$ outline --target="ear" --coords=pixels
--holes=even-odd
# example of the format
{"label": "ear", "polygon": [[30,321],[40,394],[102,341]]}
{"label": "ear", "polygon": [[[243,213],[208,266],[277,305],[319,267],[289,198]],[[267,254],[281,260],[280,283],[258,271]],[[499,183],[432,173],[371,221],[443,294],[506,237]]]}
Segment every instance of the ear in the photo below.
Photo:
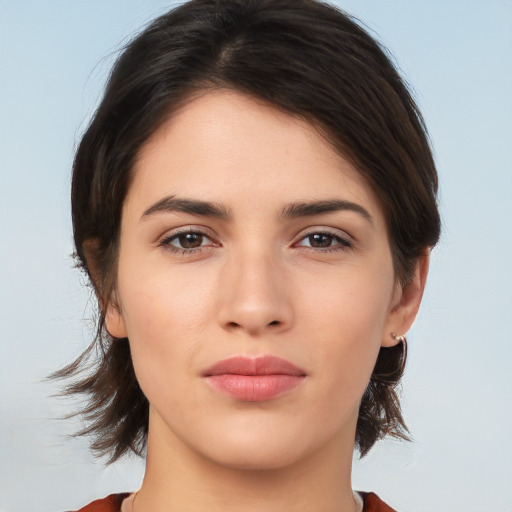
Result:
{"label": "ear", "polygon": [[100,307],[105,313],[105,325],[108,332],[112,337],[119,338],[124,338],[128,336],[115,290],[110,297],[103,297],[100,292],[103,283],[102,282],[97,261],[98,247],[98,241],[95,237],[84,240],[82,246],[89,273],[97,298]]}
{"label": "ear", "polygon": [[382,347],[390,347],[396,345],[400,342],[391,335],[396,332],[396,335],[405,335],[410,328],[415,319],[419,309],[425,285],[429,267],[430,253],[430,249],[428,249],[417,259],[415,270],[412,279],[407,285],[403,286],[397,282],[391,304],[391,309],[387,319],[382,337]]}
{"label": "ear", "polygon": [[105,325],[108,332],[112,337],[119,338],[127,338],[127,332],[121,309],[118,302],[115,292],[114,292],[106,307],[105,321]]}

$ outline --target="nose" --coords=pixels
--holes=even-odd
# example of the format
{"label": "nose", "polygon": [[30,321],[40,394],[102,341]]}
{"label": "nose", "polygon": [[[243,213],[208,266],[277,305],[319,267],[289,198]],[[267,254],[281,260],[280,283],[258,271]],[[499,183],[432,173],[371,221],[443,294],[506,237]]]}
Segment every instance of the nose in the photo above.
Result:
{"label": "nose", "polygon": [[293,322],[293,309],[285,270],[276,257],[254,250],[247,254],[238,256],[226,261],[220,276],[219,289],[220,302],[218,312],[219,322],[223,329],[230,331],[240,331],[252,336],[258,336],[267,333],[278,333],[289,329]]}

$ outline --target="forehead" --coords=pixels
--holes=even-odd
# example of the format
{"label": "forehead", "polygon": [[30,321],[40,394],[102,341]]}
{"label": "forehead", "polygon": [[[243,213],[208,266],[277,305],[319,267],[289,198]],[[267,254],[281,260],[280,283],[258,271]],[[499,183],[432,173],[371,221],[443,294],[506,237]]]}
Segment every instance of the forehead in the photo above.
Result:
{"label": "forehead", "polygon": [[324,139],[313,125],[245,94],[228,90],[205,91],[185,104],[160,126],[141,149],[134,167],[134,176],[126,203],[149,204],[166,195],[178,195],[228,203],[235,208],[257,201],[263,207],[301,200],[323,199],[334,196],[364,204],[374,216],[382,213],[372,190],[363,176]]}

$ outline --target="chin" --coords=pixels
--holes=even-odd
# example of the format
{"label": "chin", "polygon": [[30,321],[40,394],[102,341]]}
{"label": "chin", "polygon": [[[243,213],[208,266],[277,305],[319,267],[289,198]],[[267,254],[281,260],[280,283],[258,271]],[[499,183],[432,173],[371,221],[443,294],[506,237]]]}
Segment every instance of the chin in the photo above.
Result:
{"label": "chin", "polygon": [[266,444],[260,443],[256,446],[247,443],[241,446],[237,444],[229,443],[230,446],[220,445],[209,451],[208,455],[211,461],[220,466],[230,469],[248,471],[263,471],[278,470],[285,467],[289,467],[304,457],[302,450],[298,450],[297,447],[293,447],[282,445],[277,447],[275,443]]}
{"label": "chin", "polygon": [[305,432],[296,421],[293,425],[280,425],[273,422],[262,424],[255,422],[251,426],[247,425],[243,428],[230,428],[217,430],[217,434],[211,435],[211,442],[202,444],[199,450],[214,463],[227,468],[242,470],[275,470],[292,465],[302,459],[306,458],[324,444],[323,433]]}

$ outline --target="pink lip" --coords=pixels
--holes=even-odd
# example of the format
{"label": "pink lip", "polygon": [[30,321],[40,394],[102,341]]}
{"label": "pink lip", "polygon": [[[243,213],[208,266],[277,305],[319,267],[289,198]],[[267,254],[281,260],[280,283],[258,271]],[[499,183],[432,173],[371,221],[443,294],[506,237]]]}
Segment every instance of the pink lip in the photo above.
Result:
{"label": "pink lip", "polygon": [[227,359],[219,362],[206,370],[203,375],[212,387],[241,401],[265,401],[276,397],[296,387],[304,380],[306,373],[302,370],[288,361],[272,356],[266,356],[255,358],[243,357],[239,356]]}

